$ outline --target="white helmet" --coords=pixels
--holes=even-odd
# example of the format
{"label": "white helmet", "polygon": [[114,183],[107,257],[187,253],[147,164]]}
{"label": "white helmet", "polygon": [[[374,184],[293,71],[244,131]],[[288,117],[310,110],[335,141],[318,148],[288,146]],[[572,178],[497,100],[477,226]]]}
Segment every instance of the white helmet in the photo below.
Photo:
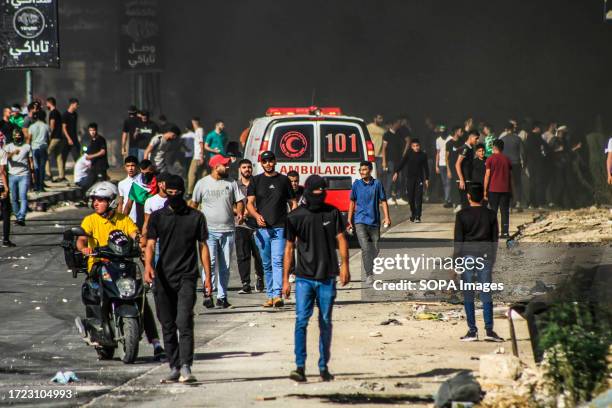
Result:
{"label": "white helmet", "polygon": [[95,184],[88,190],[87,195],[90,198],[96,197],[107,198],[109,201],[109,206],[111,209],[115,209],[118,203],[117,200],[118,193],[118,189],[116,185],[108,181],[102,181]]}

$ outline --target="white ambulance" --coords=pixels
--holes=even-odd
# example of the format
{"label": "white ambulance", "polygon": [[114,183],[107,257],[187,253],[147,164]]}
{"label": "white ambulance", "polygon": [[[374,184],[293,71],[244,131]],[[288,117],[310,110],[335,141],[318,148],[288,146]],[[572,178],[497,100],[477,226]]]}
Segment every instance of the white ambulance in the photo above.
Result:
{"label": "white ambulance", "polygon": [[[265,117],[255,119],[249,132],[243,156],[252,161],[254,166],[254,175],[264,172],[259,162],[259,155],[266,150],[274,151],[277,161],[276,170],[284,174],[295,169],[300,175],[300,183],[302,186],[309,175],[318,174],[326,179],[329,187],[326,202],[333,205],[343,212],[348,211],[350,190],[354,181],[359,178],[359,162],[366,160],[374,163],[374,147],[364,121],[359,118],[342,115],[340,108],[320,108],[313,106],[305,108],[268,108]],[[373,177],[376,177],[376,170],[374,166]]]}

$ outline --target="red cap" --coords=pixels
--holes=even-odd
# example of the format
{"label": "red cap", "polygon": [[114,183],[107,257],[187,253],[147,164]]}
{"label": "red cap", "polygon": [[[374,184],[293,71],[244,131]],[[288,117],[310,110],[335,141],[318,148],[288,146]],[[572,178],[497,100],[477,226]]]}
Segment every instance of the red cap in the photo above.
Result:
{"label": "red cap", "polygon": [[209,160],[209,167],[212,169],[221,164],[227,166],[231,163],[231,158],[223,156],[224,155],[218,154],[214,156]]}

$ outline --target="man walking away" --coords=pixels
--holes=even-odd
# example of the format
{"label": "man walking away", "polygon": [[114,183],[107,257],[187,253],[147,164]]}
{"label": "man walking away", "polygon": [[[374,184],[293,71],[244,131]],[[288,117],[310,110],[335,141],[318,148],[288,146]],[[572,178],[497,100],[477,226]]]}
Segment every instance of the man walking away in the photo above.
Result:
{"label": "man walking away", "polygon": [[176,140],[180,134],[180,130],[176,125],[168,124],[161,128],[161,133],[154,136],[150,142],[144,153],[144,158],[152,161],[159,172],[168,172],[169,168],[172,164],[170,158],[173,152],[179,148],[180,148],[180,143]]}
{"label": "man walking away", "polygon": [[396,180],[404,167],[406,167],[406,186],[411,212],[410,221],[420,223],[422,214],[422,206],[424,190],[429,187],[429,171],[427,154],[421,150],[421,145],[419,139],[415,138],[410,141],[410,150],[406,153],[397,167],[393,176],[393,180]]}
{"label": "man walking away", "polygon": [[28,206],[27,197],[27,193],[34,178],[32,151],[31,146],[24,141],[24,136],[21,129],[18,128],[13,131],[13,142],[5,146],[5,150],[7,155],[9,170],[9,189],[11,193],[11,205],[13,210],[16,214],[16,225],[25,226],[25,220]]}
{"label": "man walking away", "polygon": [[204,154],[204,150],[203,129],[200,123],[200,119],[198,117],[194,117],[191,121],[192,126],[194,130],[194,145],[192,161],[190,163],[188,171],[188,195],[192,195],[195,184],[201,177],[205,169]]}
{"label": "man walking away", "polygon": [[[285,248],[283,290],[285,297],[289,298],[291,290],[289,275],[294,258],[294,249],[297,245],[298,261],[295,269],[296,277],[295,287],[296,308],[295,339],[295,355],[296,369],[289,375],[293,381],[306,382],[305,365],[307,354],[306,343],[308,323],[316,303],[319,309],[319,372],[322,381],[331,381],[334,377],[329,371],[330,354],[332,335],[332,312],[336,294],[336,276],[339,275],[340,285],[345,286],[350,280],[348,257],[348,244],[344,234],[345,230],[339,210],[324,203],[326,184],[325,180],[317,175],[312,175],[305,181],[304,203],[287,216],[287,244]],[[336,246],[340,255],[341,263],[339,268]]]}
{"label": "man walking away", "polygon": [[258,227],[256,234],[256,241],[262,261],[264,271],[267,300],[263,307],[281,307],[285,305],[281,295],[283,280],[283,259],[285,248],[285,235],[286,219],[288,211],[288,203],[291,210],[296,208],[296,200],[288,177],[275,171],[276,159],[273,151],[264,151],[260,156],[263,173],[253,177],[248,187],[248,199],[247,206],[249,214],[257,221]]}
{"label": "man walking away", "polygon": [[227,136],[223,129],[225,129],[224,120],[218,119],[214,123],[215,129],[207,134],[205,138],[204,144],[204,148],[206,152],[209,161],[213,156],[218,154],[225,155],[225,149],[227,142]]}
{"label": "man walking away", "polygon": [[48,157],[47,156],[48,143],[50,131],[48,125],[42,120],[43,112],[39,111],[34,114],[34,123],[31,124],[28,130],[30,135],[33,157],[35,173],[34,191],[39,192],[45,191],[44,185],[45,169]]}
{"label": "man walking away", "polygon": [[[196,380],[191,371],[194,348],[194,308],[196,300],[196,288],[198,273],[198,254],[205,271],[204,292],[211,293],[209,252],[206,243],[208,232],[205,219],[202,213],[188,207],[183,197],[185,188],[183,179],[173,174],[166,182],[168,198],[168,206],[151,214],[148,225],[148,232],[145,261],[145,281],[150,284],[154,282],[153,289],[158,319],[162,327],[165,348],[170,368],[170,374],[163,379],[161,383],[192,382]],[[159,238],[159,261],[154,265],[156,242]]]}
{"label": "man walking away", "polygon": [[238,187],[245,198],[242,201],[245,208],[243,212],[243,219],[236,218],[236,251],[237,263],[241,281],[243,287],[237,294],[250,294],[252,290],[250,274],[251,268],[251,256],[254,260],[256,276],[256,281],[255,290],[262,293],[264,289],[264,283],[263,279],[264,273],[261,258],[256,244],[254,235],[257,228],[257,223],[254,218],[249,217],[246,209],[248,188],[252,180],[252,162],[247,159],[241,159],[238,167],[239,175],[237,182]]}
{"label": "man walking away", "polygon": [[367,129],[370,135],[373,145],[374,145],[375,163],[377,171],[382,177],[383,171],[382,149],[383,147],[383,137],[386,131],[384,127],[384,119],[382,114],[378,113],[374,117],[372,122],[367,125]]}
{"label": "man walking away", "polygon": [[502,153],[504,150],[504,141],[498,138],[493,145],[493,155],[486,160],[485,167],[484,199],[489,202],[489,208],[494,212],[497,217],[498,208],[501,213],[501,238],[509,238],[509,222],[510,204],[512,193],[512,165],[509,158]]}
{"label": "man walking away", "polygon": [[[199,180],[196,184],[190,204],[191,208],[199,208],[205,216],[209,232],[207,242],[210,253],[211,270],[213,274],[213,285],[217,285],[217,293],[216,306],[220,308],[227,308],[231,306],[227,295],[230,273],[231,256],[235,241],[235,211],[239,222],[241,222],[244,211],[243,199],[245,198],[234,180],[228,178],[228,169],[231,159],[220,155],[215,155],[210,159],[209,164],[211,174]],[[204,307],[210,307],[212,299],[204,298]]]}
{"label": "man walking away", "polygon": [[436,139],[435,172],[440,177],[443,190],[444,201],[443,208],[452,208],[451,195],[451,182],[447,174],[446,157],[446,143],[453,138],[451,136],[446,134],[446,126],[442,125],[438,125],[436,129],[438,136]]}
{"label": "man walking away", "polygon": [[383,136],[382,159],[383,174],[384,176],[383,182],[388,199],[388,205],[394,205],[398,204],[392,193],[399,198],[398,187],[401,183],[393,181],[393,176],[396,167],[401,159],[408,139],[403,139],[399,132],[401,124],[401,119],[395,119],[391,124],[388,130]]}
{"label": "man walking away", "polygon": [[379,249],[378,244],[380,237],[380,212],[379,205],[382,205],[384,218],[383,224],[390,226],[391,222],[385,191],[381,182],[371,176],[372,168],[372,163],[368,161],[361,161],[359,169],[361,179],[355,181],[351,189],[348,216],[348,226],[349,230],[354,229],[357,236],[362,253],[362,271],[365,278],[365,284],[369,286],[373,284],[374,280],[373,275],[373,264],[374,260],[378,255]]}
{"label": "man walking away", "polygon": [[[495,213],[482,205],[483,195],[483,186],[478,183],[472,183],[468,188],[468,196],[469,206],[458,212],[456,217],[454,235],[455,248],[454,253],[455,258],[460,257],[464,259],[465,270],[461,275],[461,279],[464,285],[478,283],[485,285],[492,283],[492,267],[496,256],[498,236],[498,225]],[[463,290],[464,305],[468,327],[467,335],[461,337],[461,341],[469,342],[478,340],[478,333],[475,316],[474,290]],[[493,331],[493,307],[491,291],[480,291],[479,297],[483,305],[483,313],[486,334],[484,339],[488,341],[500,342],[504,340]],[[477,257],[483,259],[481,268],[476,261]],[[467,260],[471,258],[472,262],[468,264]]]}
{"label": "man walking away", "polygon": [[[69,105],[67,110],[62,117],[62,132],[66,141],[62,154],[64,166],[65,166],[68,155],[70,153],[74,161],[77,161],[81,154],[81,146],[78,137],[78,115],[77,111],[79,106],[79,101],[75,98],[71,98],[69,101]],[[61,178],[57,181],[68,181],[64,178]]]}
{"label": "man walking away", "polygon": [[467,198],[467,186],[472,180],[474,153],[474,146],[476,145],[477,141],[480,136],[478,130],[471,130],[468,134],[465,144],[461,149],[455,165],[457,176],[458,187],[460,192],[462,209],[469,205]]}
{"label": "man walking away", "polygon": [[522,201],[522,178],[524,151],[523,140],[514,132],[515,124],[511,122],[506,127],[504,136],[499,139],[504,140],[504,154],[509,158],[512,165],[512,188],[514,205],[519,213],[522,211],[521,203]]}

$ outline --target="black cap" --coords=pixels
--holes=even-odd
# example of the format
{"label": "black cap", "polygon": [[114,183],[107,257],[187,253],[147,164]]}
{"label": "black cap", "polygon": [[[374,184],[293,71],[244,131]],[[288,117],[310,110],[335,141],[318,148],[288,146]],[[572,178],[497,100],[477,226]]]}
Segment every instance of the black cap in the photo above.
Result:
{"label": "black cap", "polygon": [[128,108],[128,113],[132,114],[136,114],[137,112],[137,107],[134,105],[130,105]]}
{"label": "black cap", "polygon": [[166,189],[172,189],[181,191],[185,192],[185,186],[183,178],[177,175],[169,174],[165,180],[166,185]]}
{"label": "black cap", "polygon": [[273,152],[268,150],[263,152],[260,157],[260,160],[276,160],[276,158]]}
{"label": "black cap", "polygon": [[172,176],[170,173],[166,172],[162,172],[156,176],[156,179],[158,183],[161,182],[166,182],[168,181],[170,176]]}
{"label": "black cap", "polygon": [[318,175],[311,175],[306,179],[305,184],[304,186],[305,190],[311,191],[318,190],[325,190],[327,187],[327,183],[325,179]]}

